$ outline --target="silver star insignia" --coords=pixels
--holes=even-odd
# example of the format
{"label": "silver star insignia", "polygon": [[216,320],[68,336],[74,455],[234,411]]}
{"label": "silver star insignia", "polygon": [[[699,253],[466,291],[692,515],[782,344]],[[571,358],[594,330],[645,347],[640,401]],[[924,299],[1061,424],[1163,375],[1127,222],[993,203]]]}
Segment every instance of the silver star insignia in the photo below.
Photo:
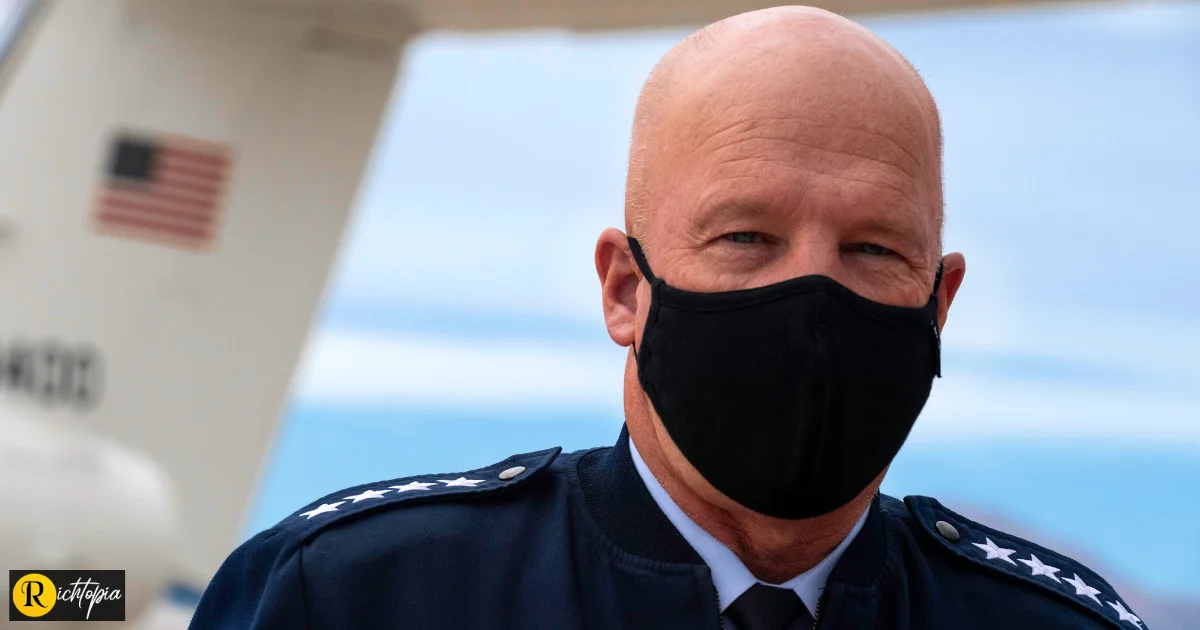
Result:
{"label": "silver star insignia", "polygon": [[1100,601],[1096,596],[1100,591],[1086,584],[1076,573],[1074,579],[1064,577],[1063,581],[1070,584],[1075,587],[1075,594],[1088,597],[1097,603],[1097,605],[1102,605]]}
{"label": "silver star insignia", "polygon": [[1121,602],[1108,602],[1109,606],[1116,610],[1119,616],[1120,621],[1129,621],[1138,628],[1141,628],[1141,620],[1126,609]]}
{"label": "silver star insignia", "polygon": [[482,482],[485,480],[471,480],[464,477],[460,477],[455,480],[437,480],[442,483],[443,483],[448,487],[469,487],[473,488],[477,484]]}
{"label": "silver star insignia", "polygon": [[363,500],[372,499],[377,499],[382,498],[385,493],[390,492],[391,491],[386,489],[381,491],[373,490],[367,490],[359,494],[346,497],[343,499],[352,500],[352,503],[356,503]]}
{"label": "silver star insignia", "polygon": [[324,504],[310,511],[300,514],[310,519],[320,514],[337,511],[338,506],[344,503],[344,501],[340,501],[332,504]]}
{"label": "silver star insignia", "polygon": [[1015,566],[1016,564],[1009,556],[1015,553],[1015,549],[1007,549],[999,547],[989,538],[985,538],[986,544],[974,543],[972,544],[988,553],[986,559],[990,560],[995,559],[1001,559]]}
{"label": "silver star insignia", "polygon": [[1058,577],[1055,575],[1060,569],[1047,565],[1043,564],[1036,556],[1031,554],[1031,560],[1018,559],[1021,563],[1025,564],[1031,568],[1033,576],[1043,575],[1048,577],[1058,583],[1061,583]]}
{"label": "silver star insignia", "polygon": [[393,486],[390,487],[400,492],[419,490],[428,490],[430,486],[437,485],[433,483],[416,482],[412,482],[405,485]]}

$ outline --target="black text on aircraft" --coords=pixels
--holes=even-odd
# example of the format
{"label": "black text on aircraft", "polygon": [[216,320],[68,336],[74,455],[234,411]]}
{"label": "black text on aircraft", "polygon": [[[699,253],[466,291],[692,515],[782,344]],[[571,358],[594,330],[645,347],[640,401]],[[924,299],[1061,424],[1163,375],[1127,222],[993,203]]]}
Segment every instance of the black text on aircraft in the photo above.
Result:
{"label": "black text on aircraft", "polygon": [[6,343],[0,342],[0,392],[34,399],[47,406],[67,406],[81,411],[90,409],[98,403],[102,392],[103,367],[101,357],[93,348],[85,345],[69,345],[50,339],[33,342],[17,339]]}

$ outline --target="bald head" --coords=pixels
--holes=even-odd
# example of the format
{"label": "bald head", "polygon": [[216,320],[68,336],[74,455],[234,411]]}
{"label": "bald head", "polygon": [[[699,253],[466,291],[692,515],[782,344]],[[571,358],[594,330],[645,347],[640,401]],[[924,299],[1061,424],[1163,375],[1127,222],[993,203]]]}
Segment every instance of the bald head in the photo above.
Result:
{"label": "bald head", "polygon": [[[650,242],[658,213],[680,197],[673,188],[681,184],[686,170],[707,152],[741,153],[737,159],[749,159],[748,151],[732,151],[724,140],[755,143],[763,160],[790,162],[814,176],[855,177],[871,164],[911,180],[908,202],[926,212],[934,224],[932,250],[940,251],[942,205],[940,124],[935,104],[916,70],[891,46],[858,24],[827,11],[805,7],[780,7],[736,15],[693,33],[664,56],[649,77],[638,100],[633,129],[626,194],[626,230],[632,235]],[[689,177],[690,186],[702,184]]]}

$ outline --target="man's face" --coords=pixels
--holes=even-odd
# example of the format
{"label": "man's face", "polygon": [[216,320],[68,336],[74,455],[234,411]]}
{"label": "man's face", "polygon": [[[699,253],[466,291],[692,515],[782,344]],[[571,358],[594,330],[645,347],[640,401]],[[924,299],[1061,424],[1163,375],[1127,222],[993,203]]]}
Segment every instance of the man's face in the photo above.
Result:
{"label": "man's face", "polygon": [[[833,41],[838,34],[818,28],[800,38],[789,32],[755,34],[731,45],[690,52],[695,56],[667,82],[668,92],[652,98],[658,113],[634,140],[643,168],[634,188],[640,208],[627,208],[627,222],[636,226],[652,271],[671,286],[701,293],[753,288],[813,274],[826,275],[869,300],[914,309],[929,302],[940,257],[941,189],[939,133],[935,110],[922,85],[883,47]],[[650,284],[637,271],[622,232],[610,229],[601,236],[595,252],[609,334],[618,345],[640,347],[652,301]],[[632,351],[625,372],[626,418],[630,433],[649,463],[673,471],[664,484],[681,483],[714,505],[745,512],[704,480],[673,443],[641,387]],[[949,305],[966,269],[961,254],[945,256],[942,282],[939,288],[938,319],[944,325]],[[882,475],[858,499],[866,501],[877,486]]]}

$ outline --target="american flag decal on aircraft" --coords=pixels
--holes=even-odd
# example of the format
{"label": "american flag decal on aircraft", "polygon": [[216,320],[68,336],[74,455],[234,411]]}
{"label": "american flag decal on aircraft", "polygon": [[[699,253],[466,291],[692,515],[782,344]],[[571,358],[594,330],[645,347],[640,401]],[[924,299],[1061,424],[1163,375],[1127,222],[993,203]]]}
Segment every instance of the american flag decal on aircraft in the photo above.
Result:
{"label": "american flag decal on aircraft", "polygon": [[141,239],[177,247],[200,250],[210,248],[216,239],[226,183],[230,172],[232,157],[228,147],[213,143],[170,136],[159,137],[122,133],[115,136],[109,151],[93,217],[93,225],[97,231],[105,234]]}

